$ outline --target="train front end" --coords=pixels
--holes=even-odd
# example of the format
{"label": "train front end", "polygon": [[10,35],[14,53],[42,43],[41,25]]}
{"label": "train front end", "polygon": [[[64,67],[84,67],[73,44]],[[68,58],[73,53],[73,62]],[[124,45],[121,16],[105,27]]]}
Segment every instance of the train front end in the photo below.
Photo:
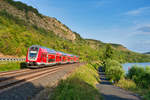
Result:
{"label": "train front end", "polygon": [[38,57],[39,59],[38,55],[39,57],[39,50],[40,48],[39,47],[35,45],[34,47],[34,45],[32,46],[28,49],[28,52],[26,58],[26,62],[28,67],[35,67],[39,65],[40,65],[39,61]]}

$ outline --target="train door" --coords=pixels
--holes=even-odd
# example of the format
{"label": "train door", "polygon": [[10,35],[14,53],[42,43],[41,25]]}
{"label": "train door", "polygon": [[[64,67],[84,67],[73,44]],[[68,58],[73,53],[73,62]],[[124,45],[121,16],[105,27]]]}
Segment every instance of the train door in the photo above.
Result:
{"label": "train door", "polygon": [[62,62],[65,63],[66,61],[66,56],[62,56]]}
{"label": "train door", "polygon": [[46,62],[47,64],[47,53],[42,53],[41,56],[41,62],[45,64]]}
{"label": "train door", "polygon": [[59,63],[59,55],[56,55],[56,63]]}

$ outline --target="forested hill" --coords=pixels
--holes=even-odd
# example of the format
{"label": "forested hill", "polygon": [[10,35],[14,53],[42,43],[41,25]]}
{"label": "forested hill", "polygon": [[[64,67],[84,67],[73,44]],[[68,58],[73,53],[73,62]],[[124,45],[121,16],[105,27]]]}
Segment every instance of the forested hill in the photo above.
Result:
{"label": "forested hill", "polygon": [[27,48],[32,45],[38,45],[45,46],[50,48],[68,53],[79,55],[81,60],[91,61],[96,60],[101,60],[105,59],[106,56],[117,60],[121,62],[139,62],[150,61],[150,56],[133,52],[129,50],[123,46],[119,44],[109,44],[109,45],[100,41],[91,39],[84,39],[77,33],[70,30],[67,26],[63,24],[55,18],[48,17],[41,14],[34,8],[23,3],[10,0],[0,0],[0,53],[4,54],[5,55],[10,55],[25,56],[26,54]]}
{"label": "forested hill", "polygon": [[150,54],[150,52],[145,52],[147,53],[143,53],[146,54]]}

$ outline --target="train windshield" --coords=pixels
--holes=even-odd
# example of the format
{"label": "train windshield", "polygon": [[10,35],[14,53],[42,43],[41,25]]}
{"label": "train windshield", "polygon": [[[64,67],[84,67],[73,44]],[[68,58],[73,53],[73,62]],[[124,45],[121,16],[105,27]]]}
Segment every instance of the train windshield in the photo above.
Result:
{"label": "train windshield", "polygon": [[30,47],[29,56],[30,59],[35,59],[37,56],[38,52],[38,48],[36,47],[32,47],[31,49]]}
{"label": "train windshield", "polygon": [[31,53],[30,52],[29,57],[33,58],[36,57],[37,53]]}

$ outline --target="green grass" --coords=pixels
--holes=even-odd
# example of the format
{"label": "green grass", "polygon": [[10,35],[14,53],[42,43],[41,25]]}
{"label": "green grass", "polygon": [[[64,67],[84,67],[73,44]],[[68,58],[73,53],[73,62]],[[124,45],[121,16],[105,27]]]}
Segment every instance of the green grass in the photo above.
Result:
{"label": "green grass", "polygon": [[77,68],[75,72],[69,77],[65,80],[60,81],[60,83],[58,85],[54,90],[54,94],[52,95],[50,99],[55,100],[102,100],[102,98],[95,86],[97,82],[98,83],[100,81],[99,76],[96,69],[95,68],[92,64],[87,64],[87,65],[79,67],[80,68]]}
{"label": "green grass", "polygon": [[114,85],[122,88],[124,88],[122,89],[133,91],[133,92],[138,94],[142,96],[143,98],[143,100],[150,100],[150,88],[142,88],[138,87],[134,81],[128,79],[124,79],[124,78],[120,80],[119,81],[119,82]]}
{"label": "green grass", "polygon": [[21,62],[0,62],[0,73],[2,71],[6,71],[17,70],[21,69],[21,64],[20,66]]}
{"label": "green grass", "polygon": [[123,78],[119,80],[118,83],[114,84],[117,86],[123,88],[127,90],[136,90],[137,88],[137,87],[134,81],[127,79]]}

